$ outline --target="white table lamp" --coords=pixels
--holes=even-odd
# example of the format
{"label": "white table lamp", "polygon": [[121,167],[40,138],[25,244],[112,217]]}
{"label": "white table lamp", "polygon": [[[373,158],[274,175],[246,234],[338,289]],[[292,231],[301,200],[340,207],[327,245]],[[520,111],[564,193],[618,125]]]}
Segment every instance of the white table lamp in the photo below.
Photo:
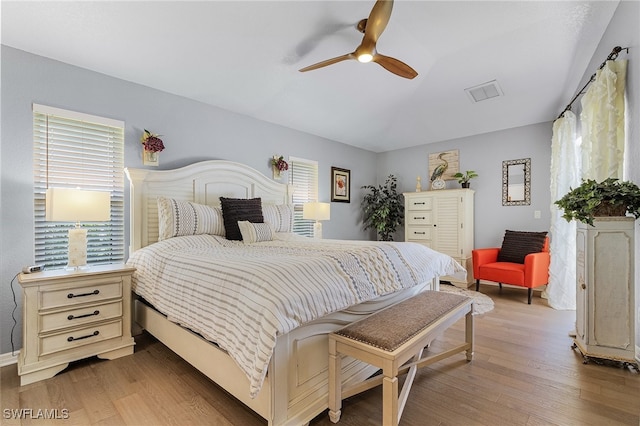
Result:
{"label": "white table lamp", "polygon": [[87,229],[80,228],[80,222],[104,222],[110,220],[110,192],[60,188],[49,188],[46,192],[46,210],[45,217],[46,221],[69,222],[75,222],[76,227],[68,231],[68,268],[78,268],[87,265]]}
{"label": "white table lamp", "polygon": [[303,204],[303,219],[308,219],[315,220],[314,229],[314,238],[322,239],[322,225],[320,221],[326,220],[330,220],[330,203],[312,202]]}

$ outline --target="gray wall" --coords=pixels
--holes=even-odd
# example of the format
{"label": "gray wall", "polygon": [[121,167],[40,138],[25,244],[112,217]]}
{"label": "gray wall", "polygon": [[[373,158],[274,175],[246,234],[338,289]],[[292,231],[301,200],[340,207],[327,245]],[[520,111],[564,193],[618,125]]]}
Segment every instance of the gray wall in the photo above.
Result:
{"label": "gray wall", "polygon": [[[471,187],[475,192],[474,198],[475,212],[474,241],[475,247],[489,247],[501,245],[504,229],[535,231],[549,230],[550,210],[549,178],[551,147],[551,123],[542,123],[523,127],[473,136],[384,153],[378,155],[378,180],[382,182],[389,173],[398,177],[399,187],[403,192],[415,192],[416,176],[421,176],[423,190],[427,190],[429,184],[428,167],[429,154],[455,149],[459,151],[460,171],[475,170],[479,176],[471,180]],[[502,206],[502,161],[530,157],[532,166],[531,179],[531,206]],[[460,188],[456,180],[447,181],[447,188]],[[534,219],[535,210],[540,211],[541,219]],[[403,234],[399,232],[397,240],[403,240]]]}
{"label": "gray wall", "polygon": [[[362,230],[359,201],[362,197],[361,186],[375,182],[376,154],[371,152],[254,119],[173,95],[7,47],[2,45],[1,55],[2,85],[1,102],[2,114],[0,170],[1,174],[0,207],[0,275],[0,354],[10,352],[11,312],[14,306],[9,283],[23,266],[33,264],[33,217],[32,102],[121,120],[125,122],[125,167],[142,167],[140,136],[144,128],[162,135],[166,146],[160,157],[160,169],[174,168],[205,159],[224,159],[245,163],[267,175],[271,174],[269,159],[276,154],[310,159],[319,161],[319,201],[330,201],[330,167],[334,166],[352,170],[352,203],[332,203],[331,220],[323,224],[324,238],[365,239],[370,235]],[[19,308],[16,312],[18,324],[14,338],[17,350],[21,347],[21,305],[19,286],[15,283]]]}

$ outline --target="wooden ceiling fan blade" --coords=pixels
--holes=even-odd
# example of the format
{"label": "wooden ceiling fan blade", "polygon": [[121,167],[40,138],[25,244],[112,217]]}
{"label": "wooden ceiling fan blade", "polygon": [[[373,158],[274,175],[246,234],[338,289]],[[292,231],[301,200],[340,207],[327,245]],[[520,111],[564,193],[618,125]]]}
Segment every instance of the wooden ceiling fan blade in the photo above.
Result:
{"label": "wooden ceiling fan blade", "polygon": [[376,54],[373,58],[373,62],[377,63],[387,70],[399,76],[409,79],[415,78],[418,74],[415,70],[408,65],[401,61],[397,59],[380,54]]}
{"label": "wooden ceiling fan blade", "polygon": [[382,33],[385,29],[389,21],[393,7],[393,0],[378,0],[372,9],[366,23],[365,31],[363,41],[373,42],[375,44]]}
{"label": "wooden ceiling fan blade", "polygon": [[304,72],[313,70],[337,63],[345,60],[356,59],[356,58],[353,52],[344,55],[323,61],[303,68],[298,71],[300,72]]}

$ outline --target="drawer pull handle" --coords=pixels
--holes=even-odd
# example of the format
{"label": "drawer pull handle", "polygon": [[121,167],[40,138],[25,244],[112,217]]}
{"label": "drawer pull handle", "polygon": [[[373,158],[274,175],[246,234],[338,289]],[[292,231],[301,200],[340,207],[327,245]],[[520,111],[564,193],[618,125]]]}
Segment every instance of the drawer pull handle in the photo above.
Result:
{"label": "drawer pull handle", "polygon": [[423,216],[424,217],[414,217],[415,220],[423,220],[427,218]]}
{"label": "drawer pull handle", "polygon": [[415,202],[414,205],[424,205],[427,203],[423,202]]}
{"label": "drawer pull handle", "polygon": [[424,235],[427,233],[423,232],[420,232],[414,231],[414,234],[420,235]]}
{"label": "drawer pull handle", "polygon": [[66,341],[71,342],[88,338],[99,335],[99,331],[96,330],[91,334],[79,337],[68,337]]}
{"label": "drawer pull handle", "polygon": [[76,297],[82,297],[86,296],[95,295],[99,294],[100,291],[96,289],[92,292],[88,293],[76,294],[70,293],[66,296],[70,299]]}
{"label": "drawer pull handle", "polygon": [[74,316],[75,315],[70,315],[67,317],[69,321],[70,320],[82,318],[99,315],[99,310],[96,310],[92,313],[90,313],[82,315]]}

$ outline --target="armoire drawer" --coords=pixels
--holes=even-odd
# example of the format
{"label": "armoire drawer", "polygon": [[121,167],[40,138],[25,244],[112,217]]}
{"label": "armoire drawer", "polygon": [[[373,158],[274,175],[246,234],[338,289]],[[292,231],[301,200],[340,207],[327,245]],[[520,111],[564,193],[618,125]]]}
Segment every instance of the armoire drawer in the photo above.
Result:
{"label": "armoire drawer", "polygon": [[433,236],[432,233],[433,229],[429,227],[410,227],[407,231],[407,236],[409,241],[418,240],[432,240]]}
{"label": "armoire drawer", "polygon": [[433,207],[433,197],[427,196],[419,196],[417,197],[413,197],[408,201],[406,206],[407,210],[431,210]]}
{"label": "armoire drawer", "polygon": [[425,211],[421,212],[415,211],[409,211],[406,216],[406,220],[408,225],[433,225],[433,213],[430,211]]}

